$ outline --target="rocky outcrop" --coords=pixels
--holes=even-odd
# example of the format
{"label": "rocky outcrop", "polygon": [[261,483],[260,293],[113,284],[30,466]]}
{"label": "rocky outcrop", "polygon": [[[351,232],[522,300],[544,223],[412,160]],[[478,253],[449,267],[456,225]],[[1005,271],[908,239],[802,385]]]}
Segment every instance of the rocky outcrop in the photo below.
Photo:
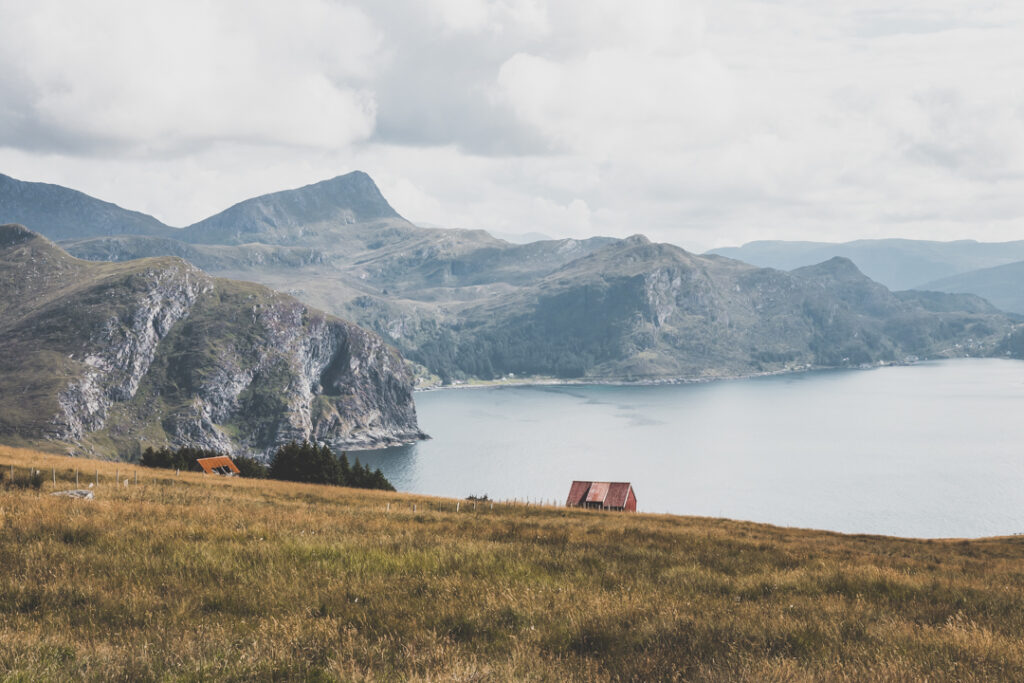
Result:
{"label": "rocky outcrop", "polygon": [[[0,307],[0,436],[66,441],[84,452],[129,455],[146,445],[197,446],[235,453],[268,454],[287,441],[311,439],[339,448],[375,447],[421,439],[412,396],[412,378],[402,357],[377,336],[258,285],[213,278],[175,257],[112,264],[96,264],[75,260],[48,241],[19,227],[1,226],[0,231],[0,291],[7,304]],[[10,304],[27,286],[30,282],[33,300]]]}
{"label": "rocky outcrop", "polygon": [[131,400],[148,370],[160,343],[176,323],[186,317],[198,297],[212,288],[209,278],[182,262],[163,267],[149,268],[129,278],[125,284],[133,290],[133,300],[128,306],[114,308],[105,320],[100,321],[90,339],[85,342],[85,355],[81,359],[82,371],[57,397],[62,410],[51,419],[55,430],[50,434],[57,439],[78,439],[103,427],[112,404]]}

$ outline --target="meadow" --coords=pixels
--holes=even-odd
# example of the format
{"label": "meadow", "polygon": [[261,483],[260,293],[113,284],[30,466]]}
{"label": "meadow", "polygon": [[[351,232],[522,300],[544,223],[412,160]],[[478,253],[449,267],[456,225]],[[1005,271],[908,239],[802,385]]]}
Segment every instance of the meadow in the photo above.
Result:
{"label": "meadow", "polygon": [[[477,503],[385,492],[162,471],[0,446],[0,680],[465,680],[611,681],[620,680],[768,681],[813,680],[1024,680],[1024,537],[940,541],[845,535],[707,518],[598,512],[506,503]],[[82,488],[100,478],[92,501],[50,496],[50,491],[73,488],[77,467]],[[10,484],[12,465],[16,484],[38,468],[44,481],[39,489]]]}

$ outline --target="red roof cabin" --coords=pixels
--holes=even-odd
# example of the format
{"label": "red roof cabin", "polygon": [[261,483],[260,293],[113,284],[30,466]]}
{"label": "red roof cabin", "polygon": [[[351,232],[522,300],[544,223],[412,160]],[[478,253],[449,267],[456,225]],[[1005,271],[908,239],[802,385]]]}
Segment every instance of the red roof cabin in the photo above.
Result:
{"label": "red roof cabin", "polygon": [[206,474],[216,474],[230,476],[240,475],[240,471],[230,458],[226,456],[210,457],[197,459],[197,462]]}
{"label": "red roof cabin", "polygon": [[592,509],[627,511],[636,512],[636,497],[630,482],[607,482],[573,481],[566,505],[570,507],[580,507]]}

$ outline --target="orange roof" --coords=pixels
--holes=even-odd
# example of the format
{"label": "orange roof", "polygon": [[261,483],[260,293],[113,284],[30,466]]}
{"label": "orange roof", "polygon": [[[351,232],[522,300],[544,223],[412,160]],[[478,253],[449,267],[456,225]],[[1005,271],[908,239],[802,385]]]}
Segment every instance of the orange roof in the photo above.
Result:
{"label": "orange roof", "polygon": [[228,456],[218,456],[214,457],[204,458],[197,459],[197,463],[201,466],[205,473],[212,474],[222,474],[223,472],[215,471],[219,468],[225,468],[233,474],[240,474],[240,471]]}

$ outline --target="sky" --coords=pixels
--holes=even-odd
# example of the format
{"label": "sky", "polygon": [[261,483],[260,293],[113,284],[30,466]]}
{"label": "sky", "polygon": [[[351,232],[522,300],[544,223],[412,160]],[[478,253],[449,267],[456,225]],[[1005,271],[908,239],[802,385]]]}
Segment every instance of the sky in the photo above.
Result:
{"label": "sky", "polygon": [[1024,2],[974,0],[629,0],[146,0],[0,0],[0,172],[24,180],[59,183],[183,227],[248,197],[307,184],[359,169],[369,173],[398,212],[418,224],[566,237],[645,235],[699,251],[759,239],[847,240],[882,237],[997,240],[1024,239]]}

